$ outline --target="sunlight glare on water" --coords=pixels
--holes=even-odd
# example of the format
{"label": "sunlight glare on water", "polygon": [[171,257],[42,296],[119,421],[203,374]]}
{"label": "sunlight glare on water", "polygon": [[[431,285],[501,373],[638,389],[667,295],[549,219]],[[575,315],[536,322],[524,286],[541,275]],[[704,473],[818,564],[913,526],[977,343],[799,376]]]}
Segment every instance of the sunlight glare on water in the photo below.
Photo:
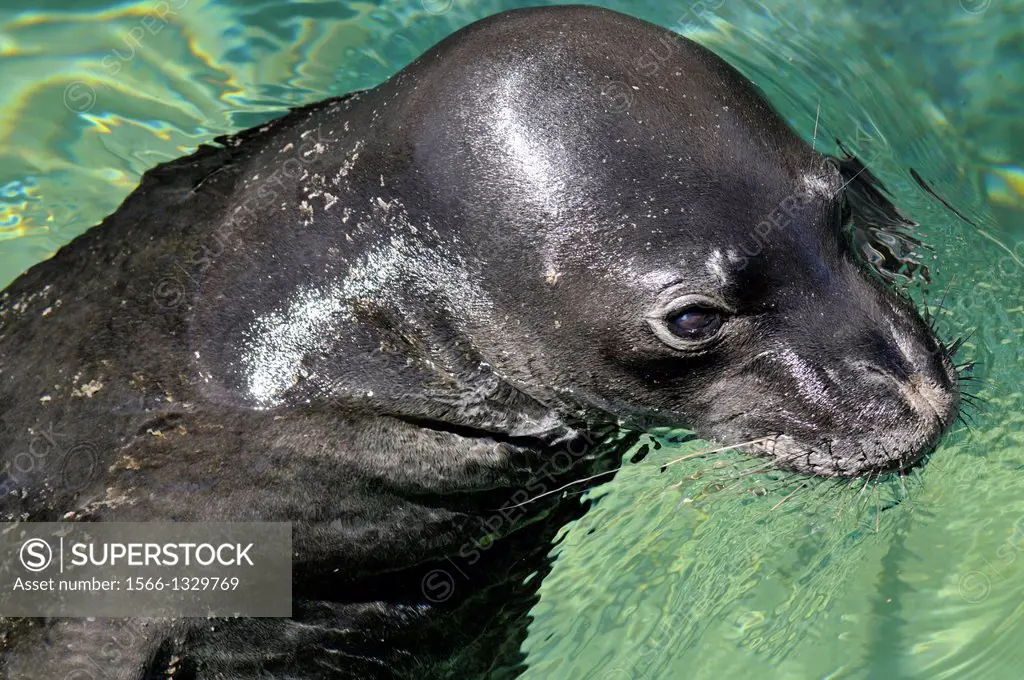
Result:
{"label": "sunlight glare on water", "polygon": [[[986,401],[946,438],[927,466],[909,479],[873,484],[798,480],[731,453],[689,460],[659,473],[659,465],[703,446],[668,442],[591,494],[597,501],[591,513],[565,531],[554,571],[543,584],[526,646],[530,667],[524,677],[638,680],[645,678],[1020,678],[1024,664],[1024,342],[1024,0],[944,0],[921,7],[912,3],[687,0],[687,2],[596,2],[684,32],[721,54],[758,84],[798,133],[824,152],[835,152],[838,137],[888,185],[898,206],[916,221],[932,283],[914,282],[911,293],[934,311],[944,337],[969,336],[960,357],[979,362],[968,390]],[[526,3],[505,1],[311,2],[167,0],[163,2],[43,1],[28,10],[0,9],[0,280],[5,284],[114,210],[149,167],[192,151],[215,136],[255,125],[295,106],[377,84],[449,33],[472,20]],[[916,185],[910,167],[972,223],[959,219]]]}

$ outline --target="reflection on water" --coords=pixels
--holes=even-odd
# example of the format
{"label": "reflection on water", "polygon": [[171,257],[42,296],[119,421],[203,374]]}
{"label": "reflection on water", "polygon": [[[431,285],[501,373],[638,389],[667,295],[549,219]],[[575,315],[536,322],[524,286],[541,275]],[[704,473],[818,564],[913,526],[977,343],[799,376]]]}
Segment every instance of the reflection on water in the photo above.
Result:
{"label": "reflection on water", "polygon": [[[659,474],[658,466],[701,444],[668,445],[591,494],[599,499],[593,511],[566,532],[525,645],[532,666],[525,676],[633,680],[644,678],[1018,678],[1024,663],[1024,435],[1024,294],[1024,51],[1019,27],[1022,0],[945,0],[927,8],[889,3],[710,0],[700,2],[598,2],[689,33],[728,58],[760,86],[800,134],[827,152],[842,138],[894,192],[895,202],[917,222],[933,283],[911,292],[934,310],[945,338],[970,333],[962,356],[980,362],[969,390],[985,400],[981,411],[968,411],[974,427],[955,428],[923,472],[884,484],[803,482],[730,454],[690,459]],[[359,2],[197,1],[130,2],[47,0],[24,12],[0,9],[0,278],[4,284],[116,208],[145,170],[227,132],[254,125],[293,106],[378,83],[455,28],[498,10],[532,2],[447,0]],[[977,225],[963,223],[917,186],[910,167]]]}

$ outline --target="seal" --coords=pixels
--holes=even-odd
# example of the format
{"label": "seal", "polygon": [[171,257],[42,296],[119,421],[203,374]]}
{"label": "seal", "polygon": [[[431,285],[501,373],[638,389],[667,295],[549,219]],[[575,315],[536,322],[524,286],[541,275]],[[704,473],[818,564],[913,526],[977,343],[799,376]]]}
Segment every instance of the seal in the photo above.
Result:
{"label": "seal", "polygon": [[[568,481],[615,468],[637,432],[655,426],[686,427],[720,442],[743,443],[783,468],[820,476],[854,476],[908,468],[930,450],[957,414],[960,392],[951,354],[907,300],[874,274],[852,244],[851,233],[908,225],[859,161],[817,154],[785,125],[752,84],[709,50],[646,22],[596,8],[562,6],[506,12],[460,30],[375,89],[315,104],[151,170],[117,212],[12,283],[0,301],[0,396],[6,469],[0,510],[8,521],[289,521],[294,526],[294,611],[291,619],[163,620],[142,624],[105,664],[123,678],[333,677],[514,677],[523,666],[519,648],[553,535],[586,504],[545,493]],[[105,645],[125,621],[5,620],[2,665],[9,677],[64,677]],[[47,426],[56,435],[43,454],[15,460]]]}

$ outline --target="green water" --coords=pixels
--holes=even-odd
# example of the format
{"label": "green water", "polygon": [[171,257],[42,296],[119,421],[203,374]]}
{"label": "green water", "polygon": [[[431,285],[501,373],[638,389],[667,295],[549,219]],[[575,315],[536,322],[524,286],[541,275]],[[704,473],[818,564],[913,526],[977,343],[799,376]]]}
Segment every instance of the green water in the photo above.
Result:
{"label": "green water", "polygon": [[[617,680],[693,678],[1020,678],[1024,676],[1024,306],[1024,0],[944,0],[925,3],[684,0],[682,2],[597,2],[681,30],[716,50],[758,83],[795,129],[823,150],[833,150],[833,137],[844,138],[893,190],[897,204],[919,222],[934,283],[913,293],[932,302],[948,289],[938,325],[949,336],[973,331],[962,356],[978,361],[982,385],[970,388],[988,401],[982,412],[972,411],[973,429],[955,428],[924,470],[902,484],[794,487],[765,474],[738,476],[745,463],[725,456],[686,460],[659,474],[657,466],[698,447],[663,448],[591,495],[600,499],[593,511],[565,533],[553,574],[544,582],[526,647],[531,667],[524,677]],[[148,167],[186,153],[218,134],[251,126],[292,106],[376,84],[456,28],[495,11],[538,2],[435,0],[400,2],[253,2],[49,0],[32,3],[32,12],[0,8],[0,281],[4,284],[116,208]],[[961,221],[918,188],[908,172],[911,166],[976,225]]]}

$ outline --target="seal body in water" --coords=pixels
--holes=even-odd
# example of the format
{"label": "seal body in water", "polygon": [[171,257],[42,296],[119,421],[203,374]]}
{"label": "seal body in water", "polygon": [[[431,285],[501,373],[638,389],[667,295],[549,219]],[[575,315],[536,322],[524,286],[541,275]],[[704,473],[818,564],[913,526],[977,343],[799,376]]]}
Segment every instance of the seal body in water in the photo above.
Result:
{"label": "seal body in water", "polygon": [[[374,90],[316,104],[150,171],[117,212],[12,283],[0,303],[0,394],[6,474],[0,506],[7,521],[290,521],[294,527],[294,614],[291,619],[165,620],[141,623],[106,665],[116,678],[512,677],[521,670],[520,644],[551,539],[583,506],[555,495],[519,505],[565,481],[614,468],[628,440],[610,441],[615,427],[685,426],[726,443],[762,439],[751,451],[796,471],[825,476],[848,476],[910,466],[936,442],[959,408],[957,377],[946,350],[908,302],[882,284],[856,256],[848,232],[901,221],[858,162],[819,155],[785,126],[748,81],[710,51],[656,26],[606,10],[554,7],[502,13],[457,32]],[[61,678],[108,644],[129,621],[7,619],[0,663],[9,678]],[[48,427],[57,442],[29,466],[12,463]],[[653,70],[636,65],[667,44],[673,49]]]}

